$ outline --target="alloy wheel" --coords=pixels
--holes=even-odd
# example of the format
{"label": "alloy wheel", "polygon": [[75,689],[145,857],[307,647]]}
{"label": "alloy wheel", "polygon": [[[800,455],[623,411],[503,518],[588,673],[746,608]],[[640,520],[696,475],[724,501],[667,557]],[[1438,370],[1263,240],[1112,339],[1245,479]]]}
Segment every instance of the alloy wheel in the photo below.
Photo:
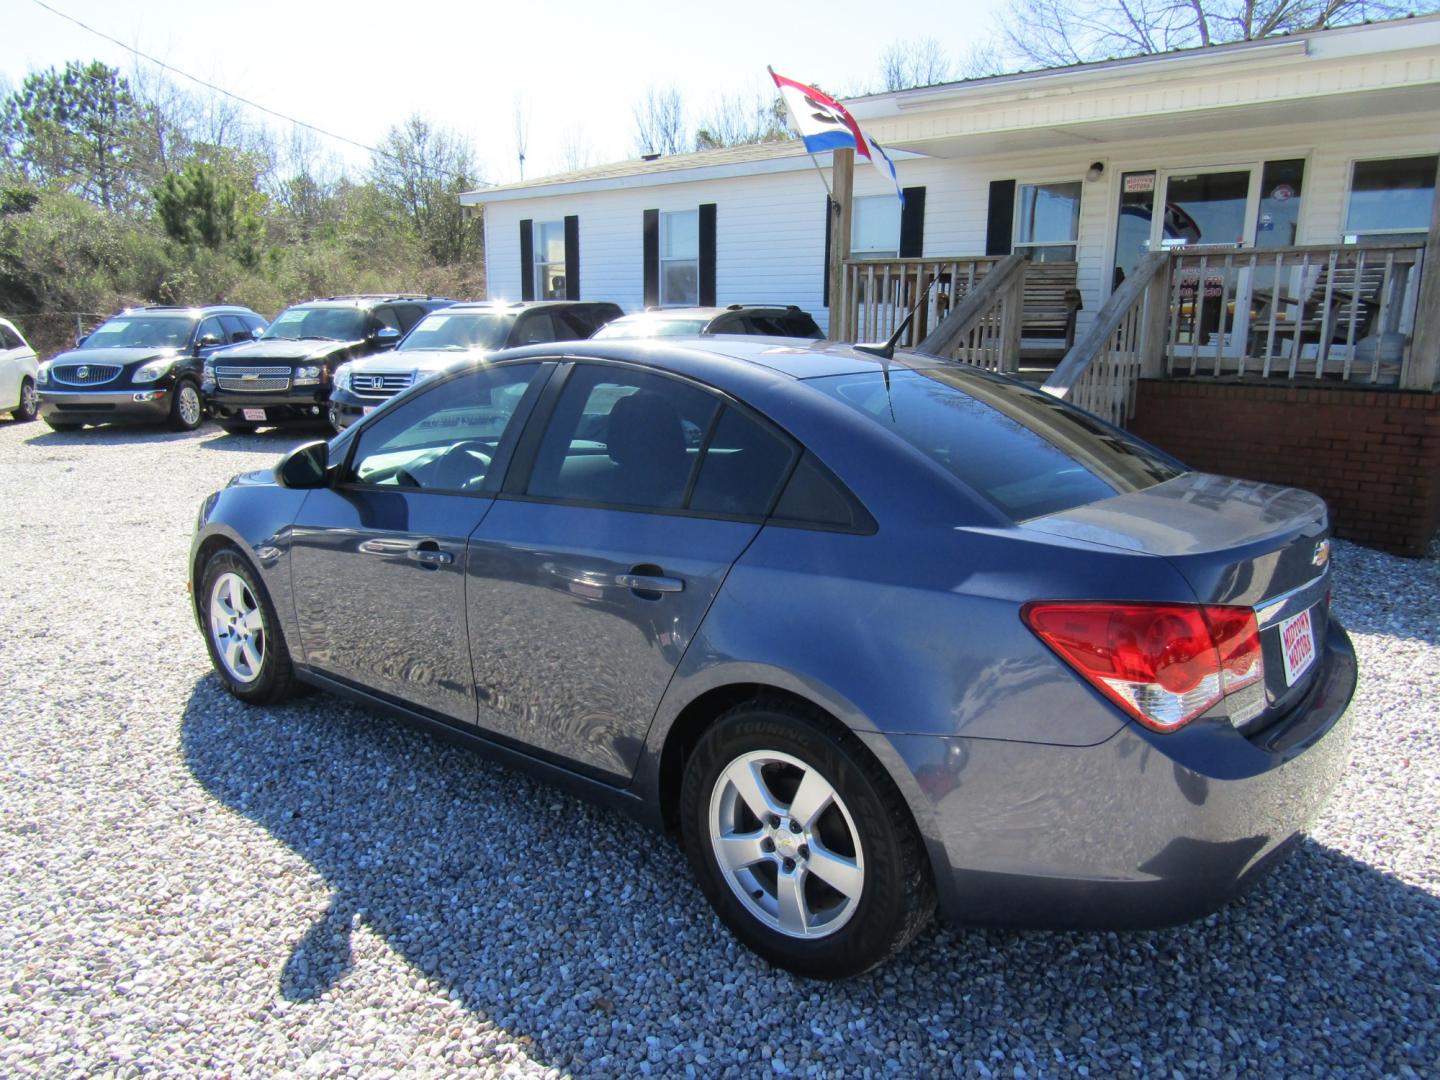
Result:
{"label": "alloy wheel", "polygon": [[257,599],[247,582],[236,573],[226,572],[216,579],[211,591],[209,610],[211,634],[219,657],[227,673],[239,683],[250,683],[259,677],[264,660],[266,637],[263,614]]}
{"label": "alloy wheel", "polygon": [[196,427],[201,421],[202,405],[199,392],[196,388],[188,383],[182,383],[177,393],[178,397],[177,408],[182,422],[188,427]]}
{"label": "alloy wheel", "polygon": [[767,927],[793,938],[814,939],[834,934],[856,913],[865,882],[864,857],[854,820],[832,784],[819,771],[797,758],[778,751],[760,750],[737,756],[721,773],[712,790],[709,809],[710,843],[723,877],[747,910]]}
{"label": "alloy wheel", "polygon": [[27,379],[22,385],[21,392],[19,414],[27,419],[34,417],[38,410],[38,391],[34,384]]}

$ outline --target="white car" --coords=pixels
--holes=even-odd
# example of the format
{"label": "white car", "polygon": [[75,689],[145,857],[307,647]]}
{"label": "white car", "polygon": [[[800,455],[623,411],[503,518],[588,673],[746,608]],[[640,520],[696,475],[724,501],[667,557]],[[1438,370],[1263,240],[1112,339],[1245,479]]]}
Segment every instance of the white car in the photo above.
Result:
{"label": "white car", "polygon": [[36,382],[39,363],[37,355],[12,323],[0,317],[0,413],[9,412],[16,421],[31,421],[37,416],[38,400]]}

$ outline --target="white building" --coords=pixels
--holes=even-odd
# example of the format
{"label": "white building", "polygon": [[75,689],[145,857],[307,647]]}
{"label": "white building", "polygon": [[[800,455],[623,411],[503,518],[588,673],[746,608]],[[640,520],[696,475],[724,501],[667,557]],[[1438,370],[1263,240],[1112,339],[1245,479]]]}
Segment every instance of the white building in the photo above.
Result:
{"label": "white building", "polygon": [[[872,135],[894,151],[907,200],[903,218],[892,190],[875,169],[856,166],[852,254],[861,275],[887,265],[901,274],[900,257],[969,258],[1026,250],[1036,260],[1074,263],[1082,334],[1115,287],[1147,251],[1180,247],[1262,252],[1302,245],[1423,241],[1430,226],[1440,139],[1440,15],[868,96],[846,103]],[[467,193],[462,202],[483,207],[487,277],[492,298],[563,296],[612,300],[633,311],[649,304],[780,302],[798,304],[827,325],[827,192],[811,158],[794,143],[741,147],[610,165]],[[1261,275],[1226,282],[1223,352],[1246,328],[1235,323],[1234,303]]]}

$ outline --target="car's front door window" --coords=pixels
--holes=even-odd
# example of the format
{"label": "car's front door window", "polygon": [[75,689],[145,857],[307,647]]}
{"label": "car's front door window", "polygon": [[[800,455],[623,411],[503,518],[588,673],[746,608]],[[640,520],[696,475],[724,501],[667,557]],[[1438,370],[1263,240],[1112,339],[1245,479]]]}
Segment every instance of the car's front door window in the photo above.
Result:
{"label": "car's front door window", "polygon": [[491,468],[504,437],[513,424],[520,405],[542,367],[537,363],[505,365],[473,371],[449,380],[375,418],[360,434],[347,476],[350,483],[391,488],[414,488],[443,492],[493,491],[498,481]]}

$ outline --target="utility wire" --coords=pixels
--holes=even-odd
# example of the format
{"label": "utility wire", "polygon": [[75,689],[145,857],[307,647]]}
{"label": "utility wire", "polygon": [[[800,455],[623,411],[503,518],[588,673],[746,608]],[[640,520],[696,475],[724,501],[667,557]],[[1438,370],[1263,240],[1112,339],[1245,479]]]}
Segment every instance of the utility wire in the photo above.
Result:
{"label": "utility wire", "polygon": [[[143,59],[166,71],[265,114],[314,132],[327,138],[341,142],[402,165],[412,166],[418,163],[279,112],[177,68],[136,48],[40,0],[31,0],[39,7],[129,52],[138,59]],[[454,179],[483,186],[494,186],[488,182],[448,170],[441,170]]]}

